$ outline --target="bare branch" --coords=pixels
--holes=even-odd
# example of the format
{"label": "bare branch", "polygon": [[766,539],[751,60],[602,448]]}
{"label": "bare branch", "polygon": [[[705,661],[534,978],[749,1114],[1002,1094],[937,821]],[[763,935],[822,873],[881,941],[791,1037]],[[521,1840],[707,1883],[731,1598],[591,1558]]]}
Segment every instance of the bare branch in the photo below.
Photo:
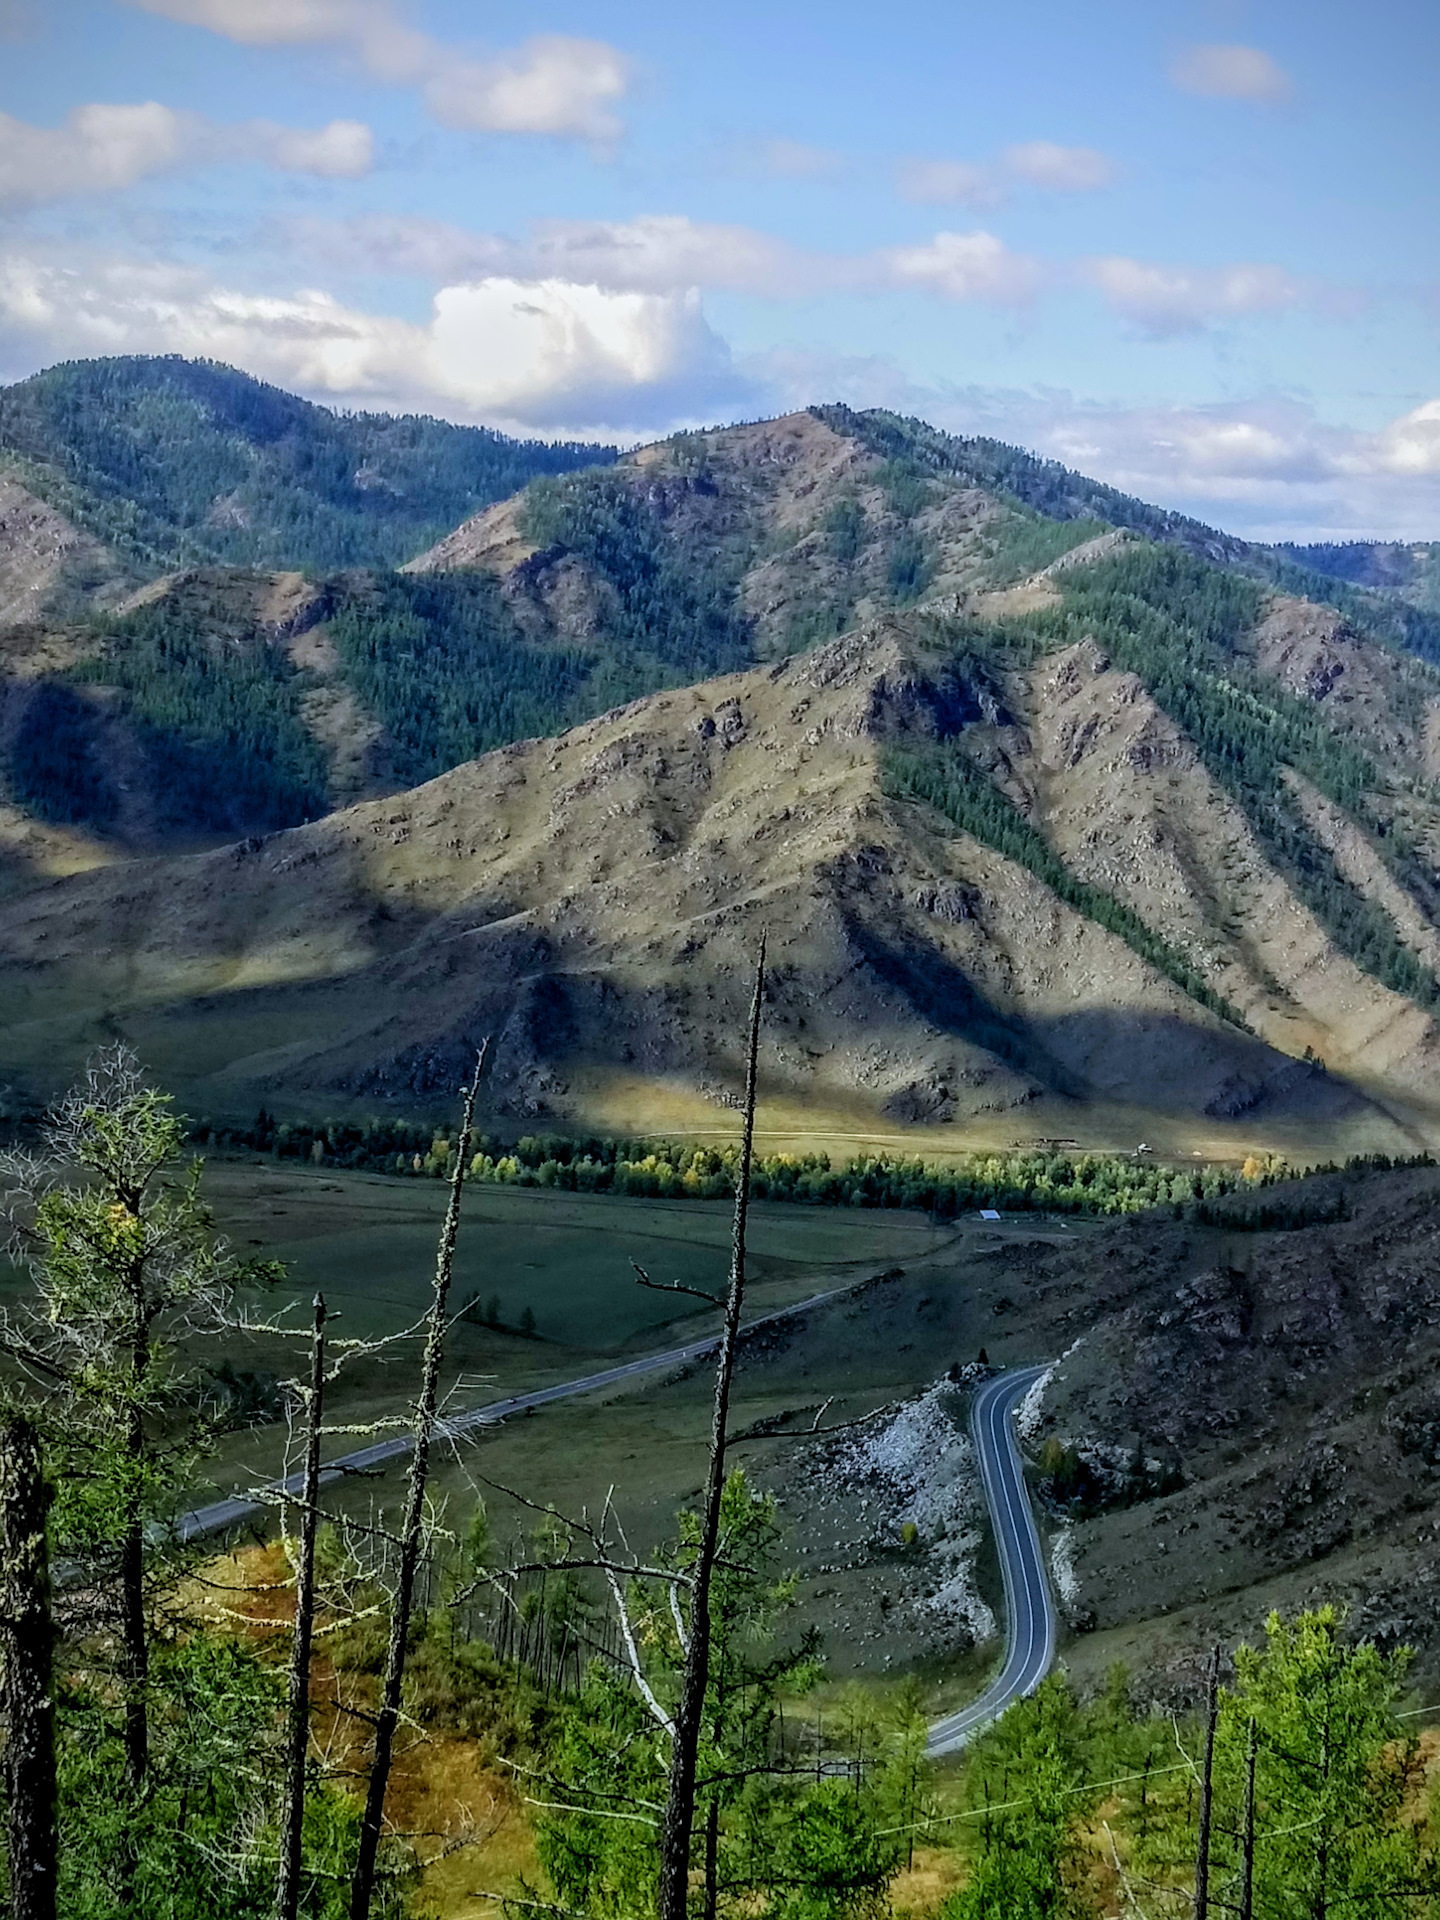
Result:
{"label": "bare branch", "polygon": [[685,1294],[705,1301],[716,1307],[723,1307],[725,1303],[721,1297],[707,1291],[688,1286],[678,1282],[664,1284],[654,1282],[640,1265],[632,1259],[631,1264],[638,1277],[638,1284],[653,1290],[678,1294]]}
{"label": "bare branch", "polygon": [[619,1581],[612,1571],[607,1576],[632,1675],[638,1690],[654,1718],[666,1733],[673,1739],[675,1731],[674,1721],[660,1703],[644,1674],[629,1615]]}
{"label": "bare branch", "polygon": [[[821,1426],[819,1422],[828,1408],[833,1404],[833,1396],[820,1405],[809,1428],[791,1429],[763,1420],[731,1438],[731,1444],[764,1439],[806,1439],[826,1436],[851,1430],[870,1423],[896,1410],[903,1403],[893,1400],[852,1420]],[[790,1417],[786,1414],[776,1417],[776,1420]]]}

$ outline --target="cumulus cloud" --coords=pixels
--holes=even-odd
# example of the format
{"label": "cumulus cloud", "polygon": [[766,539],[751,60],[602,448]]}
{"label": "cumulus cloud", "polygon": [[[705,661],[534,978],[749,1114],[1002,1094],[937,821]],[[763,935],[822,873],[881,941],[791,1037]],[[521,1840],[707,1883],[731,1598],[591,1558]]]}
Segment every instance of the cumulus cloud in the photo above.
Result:
{"label": "cumulus cloud", "polygon": [[1000,239],[982,229],[967,233],[939,232],[924,244],[893,249],[884,256],[897,283],[920,286],[949,299],[1019,305],[1035,296],[1045,279],[1044,269],[1038,260],[1011,251]]}
{"label": "cumulus cloud", "polygon": [[0,350],[11,369],[71,355],[171,352],[219,359],[318,399],[344,404],[418,409],[522,432],[550,432],[596,438],[630,438],[764,405],[757,385],[735,368],[726,344],[708,327],[698,294],[619,293],[553,279],[528,281],[496,276],[438,290],[428,322],[417,323],[352,307],[317,289],[258,295],[215,283],[198,269],[121,260],[62,261],[34,252],[0,262]]}
{"label": "cumulus cloud", "polygon": [[1262,263],[1241,263],[1206,269],[1146,263],[1117,255],[1092,259],[1081,267],[1082,277],[1098,289],[1112,307],[1149,334],[1162,338],[1200,329],[1212,323],[1293,308],[1311,296],[1312,287],[1278,266]]}
{"label": "cumulus cloud", "polygon": [[1428,402],[1391,423],[1373,439],[1368,457],[1379,470],[1400,475],[1440,476],[1440,398]]}
{"label": "cumulus cloud", "polygon": [[343,48],[375,78],[389,84],[418,86],[431,116],[446,125],[472,131],[570,136],[596,141],[612,140],[624,129],[614,109],[628,89],[632,67],[623,53],[598,40],[553,34],[537,35],[517,48],[486,58],[477,58],[409,26],[386,0],[129,0],[141,9],[254,46],[334,45]]}
{"label": "cumulus cloud", "polygon": [[1171,63],[1169,71],[1172,82],[1182,90],[1202,96],[1239,99],[1262,104],[1275,104],[1288,99],[1293,89],[1289,75],[1270,55],[1259,49],[1236,44],[1198,44],[1185,47]]}
{"label": "cumulus cloud", "polygon": [[241,124],[228,139],[234,142],[227,151],[227,129],[211,129],[209,134],[216,157],[257,158],[281,170],[306,173],[326,178],[357,179],[370,171],[374,163],[374,137],[368,125],[352,120],[336,120],[317,130],[297,129],[262,120]]}
{"label": "cumulus cloud", "polygon": [[369,127],[354,121],[336,121],[318,130],[293,129],[266,120],[222,126],[197,115],[150,102],[136,105],[87,104],[74,109],[59,128],[39,127],[0,112],[0,205],[32,205],[73,196],[125,188],[148,176],[185,167],[224,161],[258,161],[285,171],[349,178],[366,173],[373,163],[373,140]]}
{"label": "cumulus cloud", "polygon": [[1050,141],[1038,140],[1010,146],[995,161],[976,163],[947,159],[912,158],[901,161],[896,168],[896,186],[903,198],[921,204],[965,204],[975,208],[995,207],[1009,198],[1017,186],[1027,185],[1054,192],[1089,192],[1109,186],[1118,175],[1113,160],[1093,148],[1063,146]]}

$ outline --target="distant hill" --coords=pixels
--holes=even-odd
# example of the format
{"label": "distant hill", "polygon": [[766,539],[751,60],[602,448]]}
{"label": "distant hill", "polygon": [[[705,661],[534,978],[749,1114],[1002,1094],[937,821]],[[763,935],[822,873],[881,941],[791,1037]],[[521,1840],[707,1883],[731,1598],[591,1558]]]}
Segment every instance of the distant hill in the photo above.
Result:
{"label": "distant hill", "polygon": [[325,571],[354,566],[393,566],[424,547],[466,515],[517,490],[534,477],[613,460],[614,448],[515,440],[485,428],[458,426],[428,417],[335,413],[218,363],[167,357],[128,356],[64,363],[0,391],[0,474],[21,485],[139,575],[214,560],[248,566]]}
{"label": "distant hill", "polygon": [[1390,593],[1431,614],[1440,614],[1440,542],[1348,542],[1304,545],[1282,544],[1271,550],[1289,562],[1356,586]]}

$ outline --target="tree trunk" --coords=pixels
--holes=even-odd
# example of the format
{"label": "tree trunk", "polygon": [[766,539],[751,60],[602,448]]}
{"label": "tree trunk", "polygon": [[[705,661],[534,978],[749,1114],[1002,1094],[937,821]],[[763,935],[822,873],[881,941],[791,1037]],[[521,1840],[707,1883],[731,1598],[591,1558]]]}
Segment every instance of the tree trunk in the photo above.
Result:
{"label": "tree trunk", "polygon": [[1253,1920],[1254,1859],[1255,1853],[1255,1791],[1257,1748],[1257,1729],[1253,1717],[1249,1722],[1247,1744],[1247,1769],[1242,1842],[1242,1881],[1239,1914],[1240,1920]]}
{"label": "tree trunk", "polygon": [[675,1714],[669,1782],[660,1839],[660,1867],[657,1908],[660,1920],[686,1920],[698,1751],[708,1678],[711,1639],[709,1597],[717,1546],[725,1470],[728,1413],[745,1282],[745,1250],[754,1127],[759,1029],[764,991],[765,943],[762,937],[750,1015],[744,1119],[732,1234],[732,1264],[716,1373],[706,1497],[694,1569],[687,1650],[679,1705]]}
{"label": "tree trunk", "polygon": [[1218,1710],[1218,1684],[1219,1646],[1213,1650],[1207,1678],[1207,1725],[1199,1814],[1193,1920],[1208,1920],[1210,1904],[1209,1895],[1209,1878],[1214,1750]]}
{"label": "tree trunk", "polygon": [[57,1834],[55,1733],[52,1680],[53,1648],[46,1527],[49,1494],[44,1480],[38,1434],[32,1422],[19,1413],[0,1417],[0,1677],[7,1728],[5,1767],[10,1912],[14,1920],[54,1920],[56,1909]]}
{"label": "tree trunk", "polygon": [[[146,1306],[143,1263],[135,1263],[127,1277],[132,1317],[130,1332],[131,1401],[127,1412],[124,1448],[132,1483],[125,1496],[125,1524],[120,1547],[121,1616],[121,1666],[124,1695],[124,1744],[129,1785],[137,1792],[143,1787],[148,1769],[148,1702],[149,1652],[145,1602],[145,1534],[143,1489],[147,1440],[140,1392],[150,1363],[151,1316]],[[121,1189],[121,1203],[132,1216],[138,1217],[140,1198]]]}
{"label": "tree trunk", "polygon": [[[124,1745],[128,1782],[137,1792],[143,1787],[148,1769],[148,1641],[145,1608],[145,1530],[137,1496],[132,1499],[120,1548],[121,1665],[124,1694]],[[144,1452],[143,1422],[138,1412],[132,1418],[126,1449],[133,1472],[140,1474]]]}
{"label": "tree trunk", "polygon": [[282,1816],[276,1902],[276,1920],[296,1920],[299,1904],[310,1719],[310,1677],[315,1607],[315,1569],[325,1357],[325,1302],[318,1292],[313,1300],[314,1314],[310,1382],[306,1406],[306,1440],[294,1622],[288,1684],[286,1782]]}
{"label": "tree trunk", "polygon": [[462,1121],[451,1178],[447,1209],[441,1232],[414,1430],[414,1439],[401,1537],[400,1565],[391,1615],[386,1667],[350,1905],[351,1920],[369,1920],[395,1732],[398,1721],[411,1615],[423,1536],[424,1501],[437,1411],[439,1374],[443,1354],[447,1307],[465,1171],[480,1080],[489,1041],[481,1047],[473,1080],[465,1092]]}

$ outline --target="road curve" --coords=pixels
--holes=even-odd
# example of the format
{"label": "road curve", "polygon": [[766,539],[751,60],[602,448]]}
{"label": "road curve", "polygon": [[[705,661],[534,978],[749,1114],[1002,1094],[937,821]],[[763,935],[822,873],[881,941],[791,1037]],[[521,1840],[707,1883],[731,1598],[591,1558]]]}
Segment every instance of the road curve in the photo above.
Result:
{"label": "road curve", "polygon": [[927,1751],[933,1758],[960,1750],[974,1733],[997,1717],[1014,1701],[1034,1691],[1053,1663],[1056,1643],[1056,1615],[1012,1420],[1020,1401],[1047,1369],[1039,1366],[1008,1371],[983,1384],[976,1392],[971,1409],[972,1432],[1004,1582],[1007,1640],[1005,1661],[997,1678],[971,1704],[931,1724]]}

